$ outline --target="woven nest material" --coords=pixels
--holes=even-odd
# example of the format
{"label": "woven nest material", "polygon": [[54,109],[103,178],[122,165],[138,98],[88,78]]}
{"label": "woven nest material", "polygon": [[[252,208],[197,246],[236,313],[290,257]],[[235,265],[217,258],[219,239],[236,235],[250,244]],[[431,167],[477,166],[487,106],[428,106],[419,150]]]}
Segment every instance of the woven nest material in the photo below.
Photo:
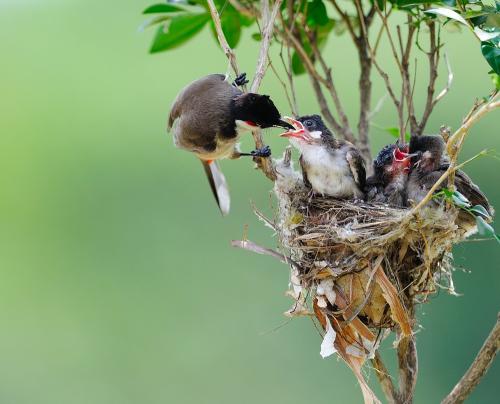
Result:
{"label": "woven nest material", "polygon": [[409,209],[391,207],[386,205],[311,196],[303,184],[301,175],[294,170],[288,157],[276,162],[277,179],[274,188],[278,202],[276,220],[271,225],[276,232],[284,258],[291,268],[290,294],[295,300],[292,308],[286,314],[290,316],[313,315],[318,319],[325,332],[320,354],[325,357],[337,352],[347,363],[357,376],[367,403],[378,401],[364,380],[361,370],[364,361],[373,358],[381,339],[391,331],[395,331],[399,340],[412,338],[415,306],[443,286],[453,293],[451,252],[453,245],[463,240],[474,231],[474,223],[463,219],[456,208],[434,206],[414,212]]}

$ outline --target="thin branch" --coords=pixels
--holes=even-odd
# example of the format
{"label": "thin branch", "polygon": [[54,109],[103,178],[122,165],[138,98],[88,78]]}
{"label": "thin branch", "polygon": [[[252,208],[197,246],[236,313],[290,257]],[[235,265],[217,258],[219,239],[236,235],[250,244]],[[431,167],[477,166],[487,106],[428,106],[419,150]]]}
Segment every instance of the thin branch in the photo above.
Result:
{"label": "thin branch", "polygon": [[275,76],[283,88],[286,98],[293,115],[297,115],[296,108],[291,98],[287,87],[285,82],[281,78],[279,74],[271,60],[269,60],[269,65]]}
{"label": "thin branch", "polygon": [[378,379],[382,389],[389,403],[392,404],[397,402],[397,392],[390,375],[382,360],[380,353],[377,351],[374,357],[371,361],[373,366],[376,371],[376,375]]}
{"label": "thin branch", "polygon": [[343,20],[347,27],[347,29],[350,35],[355,44],[357,40],[357,36],[350,19],[349,15],[341,10],[336,0],[331,0],[332,4]]}
{"label": "thin branch", "polygon": [[267,0],[263,0],[262,10],[261,10],[263,18],[263,32],[257,67],[251,87],[251,92],[257,92],[266,70],[268,57],[268,52],[274,29],[274,23],[276,19],[277,13],[281,6],[282,0],[276,0],[271,13],[269,15],[269,4]]}
{"label": "thin branch", "polygon": [[321,87],[317,79],[311,75],[309,75],[313,89],[315,92],[319,107],[322,115],[326,120],[328,124],[332,126],[333,130],[339,133],[342,133],[342,128],[333,116],[328,106],[328,104]]}
{"label": "thin branch", "polygon": [[355,142],[354,136],[350,128],[350,124],[344,109],[340,101],[336,87],[334,83],[332,73],[332,69],[327,66],[325,61],[322,55],[317,46],[316,39],[313,37],[311,32],[309,30],[308,34],[309,42],[316,58],[320,63],[326,77],[327,87],[336,109],[338,115],[342,124],[342,132],[347,141]]}
{"label": "thin branch", "polygon": [[385,93],[377,102],[377,103],[373,109],[369,114],[368,117],[369,120],[372,120],[375,115],[379,113],[383,106],[387,98],[388,94],[389,93]]}
{"label": "thin branch", "polygon": [[413,402],[413,396],[416,385],[418,370],[418,359],[415,340],[414,341],[414,336],[402,336],[397,348],[399,375],[399,397],[398,402],[406,404],[409,404]]}
{"label": "thin branch", "polygon": [[[402,57],[401,64],[402,70],[401,72],[403,80],[403,90],[406,102],[411,132],[413,133],[417,130],[418,126],[417,120],[415,114],[413,100],[413,90],[410,81],[410,77],[409,60],[411,55],[411,51],[413,43],[413,39],[416,28],[413,24],[412,16],[408,14],[407,19],[408,33],[406,45],[402,51]],[[404,143],[404,138],[406,131],[406,126],[401,134],[403,145]],[[398,36],[402,45],[401,32],[398,25]],[[416,70],[415,72],[415,78],[416,76]]]}
{"label": "thin branch", "polygon": [[251,9],[246,7],[237,0],[228,0],[231,5],[240,13],[248,17],[259,17],[258,11],[254,8]]}
{"label": "thin branch", "polygon": [[430,50],[427,55],[429,62],[429,80],[427,90],[427,98],[425,108],[422,117],[415,134],[420,135],[424,130],[430,115],[435,105],[434,102],[435,83],[438,75],[437,71],[439,63],[440,47],[439,36],[436,36],[436,26],[434,21],[428,21],[427,24],[430,31]]}
{"label": "thin branch", "polygon": [[330,111],[325,97],[321,87],[321,84],[328,86],[327,81],[324,77],[319,74],[312,61],[305,50],[302,45],[292,32],[287,27],[281,15],[280,14],[284,31],[284,40],[291,44],[299,56],[305,67],[308,73],[320,107],[321,112],[323,116],[336,132],[344,135],[343,127],[340,124],[333,116]]}
{"label": "thin branch", "polygon": [[449,91],[453,82],[454,75],[447,55],[448,54],[444,53],[444,58],[446,63],[448,74],[448,78],[446,86],[436,97],[433,102],[433,106],[435,106]]}
{"label": "thin branch", "polygon": [[497,353],[500,348],[500,312],[497,316],[497,320],[492,330],[486,339],[477,355],[469,368],[451,392],[443,399],[442,404],[450,404],[463,403],[472,391],[479,383],[481,379],[486,373],[493,362]]}
{"label": "thin branch", "polygon": [[213,0],[207,0],[211,15],[216,31],[218,40],[226,56],[229,60],[232,68],[237,77],[240,73],[235,54],[228,43],[223,32],[221,24],[220,16],[215,5]]}
{"label": "thin branch", "polygon": [[373,5],[367,15],[365,16],[360,0],[356,0],[355,3],[362,32],[357,41],[358,56],[360,65],[360,74],[358,82],[360,93],[360,108],[358,126],[358,132],[359,140],[358,145],[367,165],[369,173],[372,167],[371,161],[372,161],[370,149],[370,145],[368,136],[369,126],[369,116],[371,105],[372,87],[372,83],[370,79],[371,75],[372,63],[374,58],[370,58],[369,51],[369,29],[372,22],[375,11],[375,5]]}

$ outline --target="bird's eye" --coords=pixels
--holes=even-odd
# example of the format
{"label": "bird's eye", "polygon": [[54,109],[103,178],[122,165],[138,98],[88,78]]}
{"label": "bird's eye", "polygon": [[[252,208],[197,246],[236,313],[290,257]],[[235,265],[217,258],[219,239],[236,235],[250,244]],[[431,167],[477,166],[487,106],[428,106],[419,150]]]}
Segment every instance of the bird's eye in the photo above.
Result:
{"label": "bird's eye", "polygon": [[306,119],[305,124],[307,127],[312,127],[313,125],[313,121],[311,120],[307,120]]}

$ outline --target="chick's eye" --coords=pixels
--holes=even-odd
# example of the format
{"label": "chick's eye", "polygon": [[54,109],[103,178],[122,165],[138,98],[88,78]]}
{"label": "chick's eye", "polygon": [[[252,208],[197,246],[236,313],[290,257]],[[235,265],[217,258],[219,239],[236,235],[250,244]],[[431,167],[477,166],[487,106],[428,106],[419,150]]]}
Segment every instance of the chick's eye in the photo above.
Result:
{"label": "chick's eye", "polygon": [[305,124],[307,127],[311,127],[313,126],[313,122],[311,120],[307,120],[306,119]]}

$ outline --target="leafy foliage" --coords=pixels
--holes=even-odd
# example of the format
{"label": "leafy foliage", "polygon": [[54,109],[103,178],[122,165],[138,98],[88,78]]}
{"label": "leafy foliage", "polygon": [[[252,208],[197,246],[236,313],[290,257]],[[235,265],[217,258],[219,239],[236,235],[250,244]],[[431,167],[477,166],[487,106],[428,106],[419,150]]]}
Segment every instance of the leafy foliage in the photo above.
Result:
{"label": "leafy foliage", "polygon": [[457,191],[452,191],[447,188],[444,188],[438,192],[433,197],[437,199],[442,199],[450,202],[459,208],[469,213],[475,217],[478,230],[481,235],[492,237],[500,243],[500,236],[496,234],[494,229],[487,221],[492,221],[492,218],[490,214],[483,206],[479,205],[473,206],[470,202],[464,195]]}
{"label": "leafy foliage", "polygon": [[[379,8],[384,10],[390,7],[412,15],[417,25],[428,19],[434,19],[444,25],[457,25],[466,27],[480,40],[482,54],[491,68],[491,73],[500,75],[500,2],[493,0],[450,0],[436,1],[408,0],[370,0],[372,4],[376,1]],[[154,18],[146,22],[142,27],[159,26],[150,51],[154,53],[173,49],[183,44],[200,32],[208,22],[211,26],[215,37],[215,31],[209,15],[206,0],[180,0],[151,5],[143,13],[147,15],[156,14]],[[309,0],[293,3],[294,21],[301,14],[307,23],[307,29],[288,20],[285,4],[282,11],[287,25],[298,31],[300,36],[309,35],[315,36],[319,50],[324,47],[330,35],[343,35],[346,31],[346,22],[342,19],[329,16],[325,0]],[[221,15],[222,28],[231,47],[236,47],[241,39],[242,28],[254,26],[255,19],[240,13],[226,0],[216,0],[215,3]],[[295,75],[305,74],[305,69],[298,55],[294,53],[292,57],[292,70]],[[355,15],[348,15],[353,27],[357,27],[359,22]],[[304,49],[315,62],[313,51],[309,46]],[[246,3],[254,3],[257,10],[259,5],[257,0],[251,0]],[[254,40],[260,40],[260,34],[252,34]]]}

